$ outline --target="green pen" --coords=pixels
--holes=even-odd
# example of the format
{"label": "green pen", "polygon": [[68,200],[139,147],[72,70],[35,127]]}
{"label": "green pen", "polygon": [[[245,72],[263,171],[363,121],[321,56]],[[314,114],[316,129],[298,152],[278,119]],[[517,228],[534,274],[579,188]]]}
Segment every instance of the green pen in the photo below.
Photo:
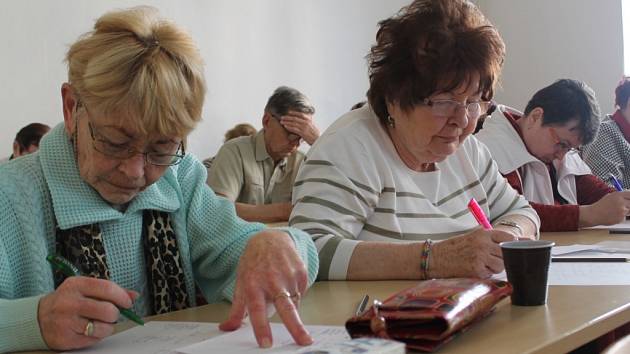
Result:
{"label": "green pen", "polygon": [[[56,255],[49,255],[46,257],[47,261],[51,263],[53,267],[60,271],[67,276],[80,276],[81,274],[79,270],[71,263],[66,259],[60,256]],[[129,309],[122,308],[117,306],[117,307],[122,315],[140,325],[144,325],[144,322],[139,316]]]}

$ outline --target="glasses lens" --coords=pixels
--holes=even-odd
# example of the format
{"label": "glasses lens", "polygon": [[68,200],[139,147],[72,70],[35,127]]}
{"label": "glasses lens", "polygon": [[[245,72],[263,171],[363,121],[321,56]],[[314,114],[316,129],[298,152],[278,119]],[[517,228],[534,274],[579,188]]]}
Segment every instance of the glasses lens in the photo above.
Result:
{"label": "glasses lens", "polygon": [[125,159],[133,156],[133,150],[130,150],[126,144],[124,145],[113,144],[113,143],[98,139],[94,139],[93,141],[95,149],[100,152],[108,156],[113,157],[119,159]]}
{"label": "glasses lens", "polygon": [[149,153],[148,155],[147,153],[147,158],[150,163],[155,165],[166,166],[175,165],[182,161],[183,156],[181,155],[167,155],[163,154]]}
{"label": "glasses lens", "polygon": [[469,103],[467,106],[467,116],[472,119],[477,118],[478,118],[482,111],[481,103],[477,102],[472,102],[474,103]]}
{"label": "glasses lens", "polygon": [[455,111],[457,107],[457,103],[453,101],[443,100],[445,101],[437,101],[433,102],[432,107],[432,113],[437,116],[447,117],[452,115]]}

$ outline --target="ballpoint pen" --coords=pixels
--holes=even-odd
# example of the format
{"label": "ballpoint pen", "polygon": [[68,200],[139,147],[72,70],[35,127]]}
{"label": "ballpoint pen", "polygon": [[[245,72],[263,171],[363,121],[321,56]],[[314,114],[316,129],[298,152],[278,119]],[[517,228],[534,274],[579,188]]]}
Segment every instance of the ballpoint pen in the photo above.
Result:
{"label": "ballpoint pen", "polygon": [[617,178],[612,174],[609,174],[609,179],[611,183],[617,191],[623,191],[623,188],[621,184]]}
{"label": "ballpoint pen", "polygon": [[[60,256],[56,255],[48,255],[46,258],[49,263],[56,269],[60,271],[65,275],[69,277],[72,276],[80,276],[81,274],[79,270],[71,263],[66,259]],[[136,314],[132,310],[123,308],[117,306],[121,314],[127,318],[137,323],[137,324],[144,325],[144,321]]]}
{"label": "ballpoint pen", "polygon": [[475,218],[480,225],[486,230],[491,230],[492,226],[488,220],[485,214],[477,202],[473,197],[468,204],[468,208]]}
{"label": "ballpoint pen", "polygon": [[355,315],[358,316],[362,313],[363,313],[366,307],[369,300],[369,297],[366,293],[366,295],[364,295],[358,306],[356,310]]}

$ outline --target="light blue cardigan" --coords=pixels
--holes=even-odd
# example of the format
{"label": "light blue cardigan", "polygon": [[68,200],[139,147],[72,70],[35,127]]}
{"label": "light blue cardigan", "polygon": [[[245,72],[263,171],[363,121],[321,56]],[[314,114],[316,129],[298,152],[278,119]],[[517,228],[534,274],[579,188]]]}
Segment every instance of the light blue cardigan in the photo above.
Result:
{"label": "light blue cardigan", "polygon": [[[45,259],[46,255],[55,252],[55,222],[62,229],[98,222],[102,230],[108,263],[113,281],[125,288],[137,290],[141,295],[133,308],[143,315],[148,314],[148,292],[141,235],[142,210],[149,209],[171,212],[182,259],[188,294],[195,294],[195,283],[199,286],[208,302],[231,299],[238,260],[249,238],[265,226],[261,224],[245,222],[236,216],[233,203],[216,196],[206,184],[206,170],[200,162],[190,155],[186,156],[180,164],[169,168],[158,181],[136,196],[124,213],[119,212],[102,199],[99,194],[80,178],[75,160],[72,146],[64,130],[61,123],[42,139],[39,152],[0,165],[0,352],[47,348],[41,336],[37,320],[37,308],[40,297],[54,290],[52,271]],[[316,277],[318,266],[317,251],[309,236],[297,229],[285,229],[294,239],[298,253],[307,266],[310,286]],[[194,305],[195,296],[190,296],[190,305]]]}

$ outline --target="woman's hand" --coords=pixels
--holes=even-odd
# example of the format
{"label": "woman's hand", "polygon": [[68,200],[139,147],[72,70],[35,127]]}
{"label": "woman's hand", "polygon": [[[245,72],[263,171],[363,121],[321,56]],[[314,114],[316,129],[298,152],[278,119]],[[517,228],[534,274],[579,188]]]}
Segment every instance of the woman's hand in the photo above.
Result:
{"label": "woman's hand", "polygon": [[623,222],[630,211],[630,191],[622,191],[607,194],[594,204],[580,206],[579,213],[579,221],[580,227],[587,227],[601,225],[610,225]]}
{"label": "woman's hand", "polygon": [[[69,277],[53,292],[40,299],[38,310],[38,320],[43,339],[49,348],[57,350],[71,350],[90,346],[113,333],[113,324],[119,319],[119,311],[116,305],[122,308],[131,308],[133,300],[139,295],[135,292],[125,290],[111,281],[87,277]],[[85,333],[90,320],[93,324],[90,337]]]}
{"label": "woman's hand", "polygon": [[267,315],[267,304],[273,304],[289,332],[298,345],[308,345],[312,343],[312,339],[304,327],[297,311],[300,298],[307,291],[308,279],[306,268],[296,252],[293,240],[284,232],[276,230],[266,230],[259,233],[250,239],[242,255],[239,263],[233,303],[228,320],[221,323],[220,329],[226,331],[234,330],[240,327],[244,318],[248,314],[259,346],[264,348],[272,346],[272,335]]}
{"label": "woman's hand", "polygon": [[512,241],[517,238],[511,233],[499,230],[490,230],[478,229],[470,233],[432,244],[429,268],[429,277],[434,278],[463,277],[469,277],[488,278],[493,274],[500,273],[504,268],[501,249],[498,243],[506,241]]}

